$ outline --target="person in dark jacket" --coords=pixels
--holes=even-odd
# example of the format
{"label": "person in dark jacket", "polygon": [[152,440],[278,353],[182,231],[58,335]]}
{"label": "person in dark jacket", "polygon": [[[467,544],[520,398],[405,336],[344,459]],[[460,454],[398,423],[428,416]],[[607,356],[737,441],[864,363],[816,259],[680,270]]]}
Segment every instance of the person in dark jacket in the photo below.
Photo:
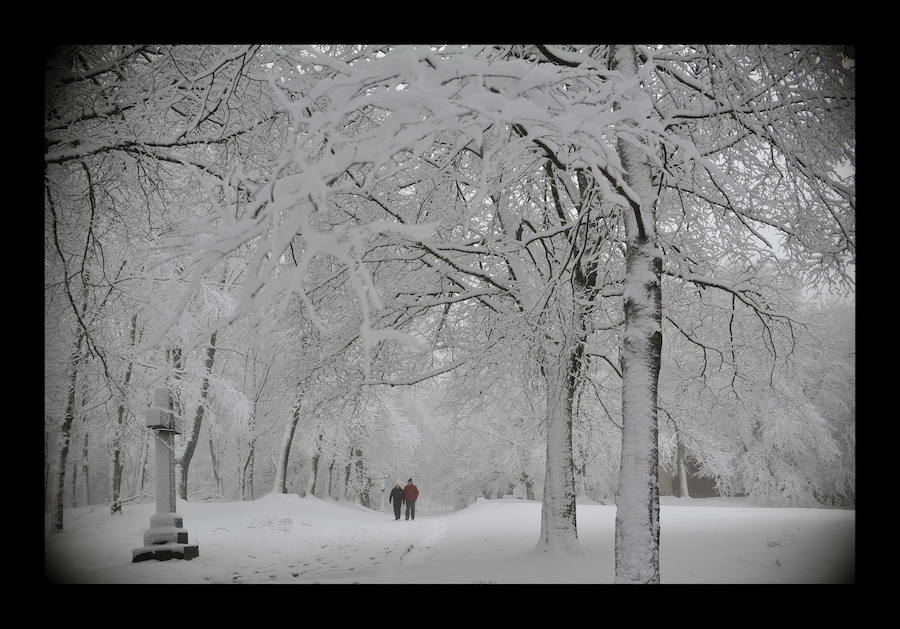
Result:
{"label": "person in dark jacket", "polygon": [[395,520],[399,520],[401,513],[401,507],[405,499],[404,496],[404,491],[400,483],[397,483],[395,487],[391,491],[389,498],[389,502],[393,503],[393,508],[395,516]]}
{"label": "person in dark jacket", "polygon": [[419,495],[418,488],[413,483],[411,477],[403,490],[406,505],[405,520],[415,519],[415,502]]}

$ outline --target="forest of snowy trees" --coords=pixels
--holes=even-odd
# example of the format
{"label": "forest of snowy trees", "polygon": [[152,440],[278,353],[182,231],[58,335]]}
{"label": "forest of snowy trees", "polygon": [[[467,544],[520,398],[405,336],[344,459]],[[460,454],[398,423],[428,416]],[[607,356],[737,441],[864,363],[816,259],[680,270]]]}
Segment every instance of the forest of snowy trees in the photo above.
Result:
{"label": "forest of snowy trees", "polygon": [[272,491],[327,496],[382,509],[385,489],[412,475],[431,504],[453,506],[511,493],[543,502],[538,548],[554,550],[577,546],[576,495],[616,504],[616,581],[658,582],[659,491],[689,495],[689,477],[704,479],[719,492],[777,505],[855,505],[855,62],[853,49],[839,46],[741,45],[403,45],[104,45],[56,47],[45,55],[44,243],[45,504],[57,531],[65,527],[63,507],[107,503],[111,514],[153,498],[151,441],[142,421],[154,387],[169,386],[185,429],[175,442],[179,495],[186,500],[251,500]]}

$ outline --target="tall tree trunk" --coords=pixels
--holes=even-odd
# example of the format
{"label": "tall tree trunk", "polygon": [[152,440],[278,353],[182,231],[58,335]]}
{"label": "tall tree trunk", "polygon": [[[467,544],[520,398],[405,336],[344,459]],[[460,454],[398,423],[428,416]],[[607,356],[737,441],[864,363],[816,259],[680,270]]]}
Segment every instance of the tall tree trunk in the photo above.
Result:
{"label": "tall tree trunk", "polygon": [[45,429],[44,436],[44,446],[43,450],[45,465],[44,463],[45,472],[44,495],[44,509],[47,510],[49,506],[47,502],[48,498],[50,495],[50,461],[51,459],[49,449],[49,431]]}
{"label": "tall tree trunk", "polygon": [[[183,349],[176,344],[166,350],[167,359],[172,368],[166,380],[171,393],[174,415],[182,420],[182,428],[186,427],[182,397],[182,389],[181,385],[183,370]],[[176,435],[172,437],[175,444],[173,453],[176,479],[179,484],[182,477],[181,466],[183,451],[184,435]]]}
{"label": "tall tree trunk", "polygon": [[216,485],[216,495],[223,498],[224,489],[219,460],[216,454],[216,447],[213,433],[210,429],[208,440],[209,449],[211,460],[211,466]]}
{"label": "tall tree trunk", "polygon": [[542,366],[545,383],[546,399],[545,425],[546,429],[546,456],[544,489],[542,502],[540,535],[536,550],[548,552],[573,550],[578,548],[577,533],[573,453],[572,448],[572,393],[569,388],[574,385],[575,374],[571,372],[573,354],[569,348],[567,339],[563,339],[555,356],[548,354]]}
{"label": "tall tree trunk", "polygon": [[[240,494],[242,500],[254,500],[254,481],[255,445],[258,435],[249,440],[247,456],[243,459],[243,464],[239,464]],[[248,433],[252,435],[255,429],[255,416],[256,410],[255,405],[251,408],[250,415],[248,419]]]}
{"label": "tall tree trunk", "polygon": [[287,486],[287,471],[291,447],[296,428],[301,415],[301,400],[298,399],[290,423],[285,427],[279,451],[273,492],[278,493],[288,493]]}
{"label": "tall tree trunk", "polygon": [[77,461],[73,460],[72,465],[72,472],[71,476],[72,480],[71,484],[72,506],[74,508],[78,507],[77,490],[78,468]]}
{"label": "tall tree trunk", "polygon": [[183,415],[183,410],[181,396],[181,388],[180,384],[182,379],[183,365],[183,349],[179,346],[175,346],[168,349],[166,353],[172,367],[169,379],[169,387],[172,392],[173,406],[173,413],[179,417]]}
{"label": "tall tree trunk", "polygon": [[240,471],[241,477],[241,492],[242,500],[254,500],[254,479],[255,443],[256,437],[248,443],[248,454]]}
{"label": "tall tree trunk", "polygon": [[70,367],[66,406],[60,432],[59,450],[57,454],[56,483],[54,501],[54,513],[51,526],[54,531],[63,531],[64,488],[68,454],[71,435],[71,429],[74,419],[74,414],[76,395],[76,383],[78,371],[82,357],[82,345],[85,336],[81,330],[77,335],[70,356]]}
{"label": "tall tree trunk", "polygon": [[318,468],[321,452],[323,435],[319,433],[318,437],[316,447],[312,457],[312,472],[311,479],[307,494],[315,495],[318,475]]}
{"label": "tall tree trunk", "polygon": [[362,456],[362,452],[360,448],[356,448],[355,453],[355,469],[357,481],[360,487],[359,494],[360,504],[365,507],[370,508],[370,496],[369,489],[371,485],[371,480],[366,476],[364,462]]}
{"label": "tall tree trunk", "polygon": [[327,493],[326,495],[329,497],[332,497],[332,487],[333,471],[335,463],[335,458],[333,457],[329,465],[329,473]]}
{"label": "tall tree trunk", "polygon": [[84,505],[89,507],[90,503],[89,462],[89,433],[85,422],[81,456],[81,468],[83,480],[82,483],[83,487]]}
{"label": "tall tree trunk", "polygon": [[209,383],[215,357],[217,332],[212,332],[207,350],[204,375],[200,390],[200,397],[188,437],[185,442],[183,454],[180,458],[181,480],[179,491],[182,499],[187,501],[188,489],[188,480],[189,466],[198,442],[200,430],[209,393]]}
{"label": "tall tree trunk", "polygon": [[[121,452],[123,425],[126,408],[126,400],[122,399],[118,405],[117,414],[117,422],[112,440],[111,465],[111,484],[110,488],[111,492],[110,511],[111,515],[122,513],[121,494],[123,467],[121,459]],[[136,340],[137,313],[133,313],[131,320],[130,339],[132,349],[134,348]],[[128,390],[133,370],[133,358],[130,358],[124,378],[124,391]]]}
{"label": "tall tree trunk", "polygon": [[343,496],[345,499],[349,497],[348,495],[349,491],[349,483],[350,475],[353,464],[354,446],[350,446],[349,458],[345,467],[344,481],[343,486]]}
{"label": "tall tree trunk", "polygon": [[147,462],[149,454],[149,435],[143,434],[140,454],[138,466],[136,472],[136,489],[132,492],[135,496],[142,491],[146,482],[146,478]]}
{"label": "tall tree trunk", "polygon": [[688,481],[688,472],[683,443],[679,433],[676,430],[676,481],[675,485],[676,489],[676,495],[683,497],[690,497]]}
{"label": "tall tree trunk", "polygon": [[[623,430],[616,518],[615,553],[617,583],[659,583],[659,515],[657,391],[662,347],[661,256],[657,241],[654,193],[648,159],[643,150],[618,137],[617,149],[624,171],[624,180],[637,197],[625,211],[626,261],[624,293],[624,329],[621,344]],[[634,47],[618,45],[611,50],[611,68],[619,71],[626,77],[635,77],[637,68]]]}
{"label": "tall tree trunk", "polygon": [[524,482],[526,494],[526,500],[535,500],[534,487],[534,483],[527,473],[523,472],[522,475],[522,481]]}
{"label": "tall tree trunk", "polygon": [[[575,173],[582,199],[577,209],[580,216],[584,216],[585,228],[582,236],[577,236],[573,242],[571,278],[572,294],[567,314],[559,313],[556,344],[547,344],[541,368],[545,383],[547,408],[545,423],[547,432],[545,482],[542,504],[542,518],[541,533],[537,548],[544,551],[573,550],[578,548],[577,532],[575,470],[572,439],[574,418],[577,413],[576,397],[587,363],[585,349],[590,329],[591,309],[598,292],[597,283],[598,278],[596,249],[600,246],[599,233],[590,217],[592,202],[587,194],[588,176],[579,170]],[[557,189],[553,166],[549,162],[544,166],[549,178],[551,195],[557,215],[565,216]]]}

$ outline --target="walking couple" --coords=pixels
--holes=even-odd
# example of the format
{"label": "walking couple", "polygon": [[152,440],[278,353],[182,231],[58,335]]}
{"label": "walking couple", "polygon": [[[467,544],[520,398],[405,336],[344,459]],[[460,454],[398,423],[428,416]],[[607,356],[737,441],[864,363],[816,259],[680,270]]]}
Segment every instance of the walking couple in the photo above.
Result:
{"label": "walking couple", "polygon": [[409,478],[406,487],[402,487],[400,483],[397,483],[390,493],[389,500],[393,505],[395,520],[400,520],[401,507],[404,502],[406,506],[405,513],[405,520],[415,519],[415,503],[419,495],[419,490]]}

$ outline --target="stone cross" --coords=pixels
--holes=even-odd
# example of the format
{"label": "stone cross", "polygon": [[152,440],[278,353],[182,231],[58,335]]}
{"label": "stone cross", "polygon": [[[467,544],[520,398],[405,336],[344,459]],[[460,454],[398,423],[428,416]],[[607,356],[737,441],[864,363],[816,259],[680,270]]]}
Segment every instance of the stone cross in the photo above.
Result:
{"label": "stone cross", "polygon": [[150,518],[150,528],[143,532],[144,546],[133,550],[133,562],[151,559],[166,560],[173,558],[192,559],[199,556],[198,544],[188,544],[188,532],[183,527],[183,518],[176,513],[174,446],[174,435],[181,433],[181,421],[174,415],[171,393],[167,387],[159,387],[154,390],[153,402],[146,412],[145,427],[154,430],[155,454],[156,514]]}

